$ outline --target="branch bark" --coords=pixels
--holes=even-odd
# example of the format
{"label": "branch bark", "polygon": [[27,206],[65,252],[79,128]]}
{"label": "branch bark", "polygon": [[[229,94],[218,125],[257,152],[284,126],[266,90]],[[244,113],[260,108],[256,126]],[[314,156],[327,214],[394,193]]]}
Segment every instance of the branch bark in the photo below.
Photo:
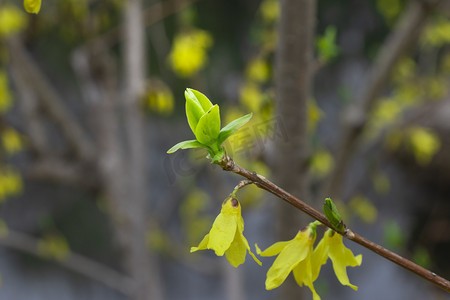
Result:
{"label": "branch bark", "polygon": [[[319,221],[324,225],[334,230],[333,226],[331,224],[323,214],[304,202],[255,172],[250,172],[236,164],[231,158],[225,156],[220,165],[225,171],[229,171],[242,176],[253,182],[259,187],[269,192],[307,214],[314,219]],[[434,284],[445,291],[450,292],[450,281],[449,281],[401,256],[367,239],[347,228],[344,232],[339,233],[348,239],[353,241],[381,256],[410,271]]]}
{"label": "branch bark", "polygon": [[356,100],[354,105],[348,109],[344,116],[344,122],[337,151],[336,164],[325,185],[326,194],[336,197],[340,197],[341,191],[345,178],[344,174],[357,148],[361,135],[366,124],[371,110],[375,105],[378,96],[386,85],[389,79],[389,74],[401,56],[411,49],[418,39],[421,31],[434,8],[439,4],[440,0],[415,0],[410,2],[409,6],[396,25],[393,31],[387,39],[376,59],[370,72],[366,79],[362,89]]}

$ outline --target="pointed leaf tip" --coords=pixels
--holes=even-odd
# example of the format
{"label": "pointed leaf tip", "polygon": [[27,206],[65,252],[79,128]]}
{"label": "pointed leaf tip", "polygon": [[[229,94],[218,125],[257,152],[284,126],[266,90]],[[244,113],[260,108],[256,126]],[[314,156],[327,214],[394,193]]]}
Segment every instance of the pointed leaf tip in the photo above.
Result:
{"label": "pointed leaf tip", "polygon": [[234,120],[225,126],[220,130],[220,132],[218,140],[219,145],[220,145],[229,137],[233,134],[250,120],[252,116],[252,113],[250,113],[246,115]]}

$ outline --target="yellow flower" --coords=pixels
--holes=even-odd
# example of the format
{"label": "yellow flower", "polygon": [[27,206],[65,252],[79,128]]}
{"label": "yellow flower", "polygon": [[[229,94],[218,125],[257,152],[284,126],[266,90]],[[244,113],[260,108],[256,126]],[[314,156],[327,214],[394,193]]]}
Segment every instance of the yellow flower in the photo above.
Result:
{"label": "yellow flower", "polygon": [[[12,5],[7,5],[0,7],[0,38],[4,38],[19,32],[24,28],[26,24],[26,20],[25,15],[22,10],[19,9]],[[2,80],[6,80],[0,77],[0,86],[2,86]],[[5,72],[0,72],[0,76],[6,76],[2,74]],[[1,92],[2,92],[0,87],[0,99],[1,97]]]}
{"label": "yellow flower", "polygon": [[0,134],[1,138],[1,143],[3,147],[8,154],[13,154],[20,151],[23,148],[22,141],[21,137],[18,132],[11,128],[7,128]]}
{"label": "yellow flower", "polygon": [[239,202],[234,198],[230,197],[225,200],[220,213],[216,218],[209,233],[206,235],[197,247],[192,247],[190,252],[194,252],[198,250],[210,249],[214,250],[217,256],[221,256],[225,255],[230,264],[236,267],[245,262],[247,250],[256,262],[261,265],[261,263],[251,251],[247,239],[243,236],[244,224],[241,214],[241,208]]}
{"label": "yellow flower", "polygon": [[315,226],[311,226],[299,232],[292,240],[288,241],[277,242],[262,252],[256,244],[257,253],[262,256],[271,256],[278,255],[278,256],[268,271],[265,284],[267,290],[270,290],[279,287],[285,280],[291,271],[292,271],[296,281],[300,286],[305,285],[309,287],[313,294],[313,300],[320,300],[320,297],[314,289],[313,282],[317,277],[313,279],[313,274],[319,273],[321,264],[317,266],[318,270],[313,270],[314,266],[312,263],[311,258],[313,251],[313,245],[316,237]]}
{"label": "yellow flower", "polygon": [[269,78],[270,73],[270,69],[268,63],[261,58],[259,57],[254,59],[250,62],[246,68],[246,76],[251,80],[257,82],[262,83],[266,82]]}
{"label": "yellow flower", "polygon": [[312,276],[314,281],[318,277],[319,271],[321,266],[327,262],[328,256],[331,260],[335,274],[341,284],[349,286],[355,290],[357,290],[357,286],[350,284],[346,269],[347,266],[360,266],[362,261],[362,254],[358,255],[355,257],[351,251],[344,246],[342,236],[331,230],[327,230],[324,235],[324,236],[315,249],[312,258],[313,271],[314,273]]}
{"label": "yellow flower", "polygon": [[418,164],[424,166],[430,163],[435,154],[440,150],[441,146],[441,142],[438,135],[428,128],[415,126],[409,129],[407,133],[409,138],[409,144]]}
{"label": "yellow flower", "polygon": [[24,6],[25,10],[29,13],[33,13],[35,14],[39,13],[41,6],[41,0],[24,0]]}
{"label": "yellow flower", "polygon": [[201,30],[192,30],[190,32],[178,35],[174,39],[173,46],[169,56],[169,61],[173,69],[179,76],[187,78],[195,74],[206,65],[208,59],[207,55],[207,51],[213,45],[213,40],[211,36],[208,32]]}

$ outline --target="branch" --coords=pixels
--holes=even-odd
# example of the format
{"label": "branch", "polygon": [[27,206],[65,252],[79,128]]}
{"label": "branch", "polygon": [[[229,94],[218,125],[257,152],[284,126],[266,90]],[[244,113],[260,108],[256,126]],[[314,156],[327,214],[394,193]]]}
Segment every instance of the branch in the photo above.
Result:
{"label": "branch", "polygon": [[356,104],[347,111],[344,120],[344,127],[341,136],[337,152],[336,165],[325,186],[328,194],[339,198],[343,180],[346,168],[356,150],[359,139],[367,122],[368,116],[375,103],[380,92],[389,80],[389,75],[399,58],[406,52],[410,50],[420,35],[420,32],[433,9],[439,4],[440,0],[413,0],[410,4],[391,34],[387,39],[376,59],[370,72],[365,81],[363,90],[357,98]]}
{"label": "branch", "polygon": [[[104,284],[110,288],[128,296],[131,295],[135,285],[131,279],[108,267],[98,263],[78,254],[71,252],[68,258],[64,260],[52,260],[55,262],[69,270]],[[12,249],[30,254],[42,258],[38,250],[38,244],[39,240],[25,234],[9,230],[8,234],[5,238],[0,238],[0,245]]]}
{"label": "branch", "polygon": [[[254,182],[259,187],[284,200],[326,226],[334,230],[333,226],[331,224],[323,214],[296,197],[292,195],[257,173],[252,173],[236,164],[231,158],[225,156],[220,165],[225,171],[229,171],[242,176]],[[450,293],[450,283],[449,281],[397,254],[363,237],[348,228],[340,234],[347,238],[404,268],[429,281],[446,291]]]}
{"label": "branch", "polygon": [[88,171],[78,164],[70,163],[56,159],[45,159],[37,162],[30,166],[25,172],[25,176],[32,179],[51,180],[83,187],[92,188],[98,187],[100,182],[98,176],[92,170],[88,172]]}
{"label": "branch", "polygon": [[[143,11],[143,20],[145,20],[145,26],[150,26],[170,16],[179,12],[189,6],[200,0],[168,0],[156,3],[151,6]],[[120,26],[88,42],[88,44],[92,43],[96,44],[96,43],[100,42],[104,44],[109,48],[119,43],[121,38],[121,31],[124,29]]]}
{"label": "branch", "polygon": [[14,66],[10,71],[11,75],[16,86],[16,90],[19,97],[17,97],[19,104],[19,109],[24,119],[25,126],[25,130],[27,134],[31,149],[40,156],[51,153],[49,146],[48,138],[45,131],[45,127],[42,119],[38,112],[38,101],[37,96],[33,93],[28,84],[22,75]]}
{"label": "branch", "polygon": [[81,127],[73,117],[69,113],[63,105],[60,97],[40,70],[37,64],[26,51],[20,41],[16,39],[12,39],[7,42],[12,66],[18,70],[29,85],[32,85],[50,116],[51,116],[58,125],[69,143],[74,148],[75,152],[82,161],[92,161],[95,151],[89,139]]}

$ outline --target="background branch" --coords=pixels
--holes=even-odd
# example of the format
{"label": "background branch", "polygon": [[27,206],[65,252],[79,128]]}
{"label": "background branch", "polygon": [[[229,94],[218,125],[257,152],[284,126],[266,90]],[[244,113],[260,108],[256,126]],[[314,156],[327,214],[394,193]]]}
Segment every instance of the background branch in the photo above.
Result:
{"label": "background branch", "polygon": [[81,161],[87,162],[93,160],[94,154],[94,149],[88,137],[81,127],[63,105],[63,102],[46,77],[41,71],[36,63],[23,47],[22,42],[18,39],[10,39],[7,44],[11,59],[12,68],[16,69],[27,83],[37,94],[43,106],[56,123],[60,128],[64,136],[73,148],[75,153]]}
{"label": "background branch", "polygon": [[346,176],[343,176],[355,152],[363,130],[368,120],[370,111],[374,106],[382,90],[386,85],[389,79],[389,74],[401,56],[405,54],[416,43],[427,20],[434,8],[439,4],[440,0],[431,0],[427,1],[415,0],[410,2],[408,7],[396,25],[393,31],[388,37],[377,57],[366,79],[361,92],[352,106],[345,112],[343,128],[342,128],[337,151],[336,164],[325,185],[325,194],[335,197],[340,197],[341,189]]}
{"label": "background branch", "polygon": [[[114,290],[126,295],[130,295],[134,288],[132,280],[129,278],[108,267],[91,260],[81,255],[71,252],[66,260],[51,260],[54,262],[69,270],[82,275],[88,278],[102,283]],[[42,257],[38,250],[38,246],[39,240],[35,238],[25,234],[9,230],[7,236],[3,238],[0,238],[0,245],[11,249],[23,252],[42,258]]]}

